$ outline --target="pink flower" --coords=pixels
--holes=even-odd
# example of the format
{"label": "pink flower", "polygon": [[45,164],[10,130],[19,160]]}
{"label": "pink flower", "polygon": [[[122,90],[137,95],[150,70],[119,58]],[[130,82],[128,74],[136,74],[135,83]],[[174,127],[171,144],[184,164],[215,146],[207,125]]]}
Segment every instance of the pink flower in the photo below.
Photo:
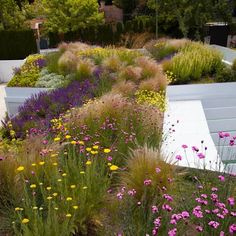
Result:
{"label": "pink flower", "polygon": [[158,211],[158,207],[154,205],[154,206],[151,207],[152,211],[152,213],[157,213]]}
{"label": "pink flower", "polygon": [[185,144],[183,144],[182,147],[183,149],[187,149],[189,147]]}
{"label": "pink flower", "polygon": [[214,187],[210,190],[212,190],[212,192],[214,192],[218,191],[218,188]]}
{"label": "pink flower", "polygon": [[224,132],[224,137],[230,137],[230,134],[226,132],[225,134]]}
{"label": "pink flower", "polygon": [[234,206],[235,205],[235,201],[234,197],[230,197],[227,199],[230,206]]}
{"label": "pink flower", "polygon": [[192,146],[192,150],[196,152],[200,151],[198,150],[200,149],[195,146]]}
{"label": "pink flower", "polygon": [[196,226],[196,230],[199,232],[202,232],[203,231],[203,227],[199,226]]}
{"label": "pink flower", "polygon": [[176,158],[178,160],[182,160],[182,156],[181,155],[177,155]]}
{"label": "pink flower", "polygon": [[219,236],[224,236],[226,234],[222,231],[221,231]]}
{"label": "pink flower", "polygon": [[217,215],[218,218],[223,219],[224,219],[224,215],[223,215],[219,213]]}
{"label": "pink flower", "polygon": [[229,231],[231,235],[232,233],[232,236],[235,232],[236,234],[236,224],[232,224],[231,226],[230,224]]}
{"label": "pink flower", "polygon": [[161,171],[161,169],[157,167],[156,167],[155,171],[157,172],[155,173],[160,173]]}
{"label": "pink flower", "polygon": [[201,194],[201,197],[206,199],[207,198],[207,194]]}
{"label": "pink flower", "polygon": [[217,229],[220,224],[218,222],[214,221],[211,221],[207,224],[210,226],[215,229]]}
{"label": "pink flower", "polygon": [[149,186],[147,185],[151,185],[152,181],[151,179],[148,179],[144,180],[144,185]]}
{"label": "pink flower", "polygon": [[168,212],[172,211],[171,205],[170,207],[168,204],[163,204],[162,207],[162,209],[168,211]]}
{"label": "pink flower", "polygon": [[173,201],[173,197],[169,196],[171,195],[165,194],[163,196],[166,200],[170,202]]}
{"label": "pink flower", "polygon": [[112,161],[112,156],[108,156],[107,159],[108,161]]}
{"label": "pink flower", "polygon": [[230,140],[229,144],[230,146],[234,146],[235,142],[234,144],[234,140]]}
{"label": "pink flower", "polygon": [[155,227],[158,229],[161,225],[161,218],[159,217],[155,219],[153,223],[154,223]]}
{"label": "pink flower", "polygon": [[128,191],[128,195],[133,196],[136,194],[136,190],[134,189]]}
{"label": "pink flower", "polygon": [[230,215],[236,217],[236,212],[231,212]]}
{"label": "pink flower", "polygon": [[168,235],[169,236],[176,236],[177,232],[177,228],[173,228],[175,229],[169,230]]}
{"label": "pink flower", "polygon": [[176,225],[177,223],[178,222],[174,219],[171,219],[170,224]]}
{"label": "pink flower", "polygon": [[223,182],[225,181],[225,177],[221,175],[220,176],[219,174],[218,179]]}
{"label": "pink flower", "polygon": [[193,209],[193,213],[192,211],[193,215],[194,215],[198,218],[203,218],[203,214],[201,210],[201,206],[197,206]]}
{"label": "pink flower", "polygon": [[123,198],[123,193],[119,192],[120,193],[116,193],[118,194],[116,195],[119,200],[122,200]]}
{"label": "pink flower", "polygon": [[177,221],[180,221],[178,220],[182,219],[182,214],[173,214],[171,217],[171,219],[173,219]]}
{"label": "pink flower", "polygon": [[218,135],[220,139],[224,138],[224,133],[223,132],[219,132]]}
{"label": "pink flower", "polygon": [[197,155],[199,159],[204,159],[205,157],[206,156],[202,153],[198,153]]}
{"label": "pink flower", "polygon": [[184,219],[190,218],[188,217],[190,216],[189,213],[187,211],[183,211],[181,214],[183,218]]}

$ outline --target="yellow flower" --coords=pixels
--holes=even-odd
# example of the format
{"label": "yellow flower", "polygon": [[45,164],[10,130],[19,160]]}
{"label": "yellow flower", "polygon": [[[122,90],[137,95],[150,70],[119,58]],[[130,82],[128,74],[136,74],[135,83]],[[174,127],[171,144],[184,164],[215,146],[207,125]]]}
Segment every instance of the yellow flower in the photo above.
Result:
{"label": "yellow flower", "polygon": [[34,167],[35,165],[36,167],[36,163],[35,163],[30,164]]}
{"label": "yellow flower", "polygon": [[110,166],[113,164],[109,163],[106,165]]}
{"label": "yellow flower", "polygon": [[19,170],[19,172],[24,170],[24,167],[23,166],[19,166],[17,169],[18,172]]}
{"label": "yellow flower", "polygon": [[83,188],[84,190],[88,188],[89,187],[85,186]]}
{"label": "yellow flower", "polygon": [[63,178],[64,177],[68,175],[65,173],[62,174]]}
{"label": "yellow flower", "polygon": [[110,169],[111,171],[115,171],[119,169],[119,167],[115,165],[112,165],[111,167],[110,165]]}
{"label": "yellow flower", "polygon": [[110,153],[112,151],[110,149],[106,148],[104,149],[104,153]]}
{"label": "yellow flower", "polygon": [[51,165],[56,166],[59,164],[56,162],[55,162]]}
{"label": "yellow flower", "polygon": [[59,182],[60,182],[63,180],[61,179],[56,180]]}
{"label": "yellow flower", "polygon": [[86,163],[86,165],[91,165],[92,162],[88,160]]}
{"label": "yellow flower", "polygon": [[76,188],[76,185],[71,185],[70,188],[72,189]]}
{"label": "yellow flower", "polygon": [[92,150],[89,146],[88,148],[87,146],[86,151],[90,152]]}
{"label": "yellow flower", "polygon": [[48,191],[52,189],[51,187],[48,187],[46,188]]}
{"label": "yellow flower", "polygon": [[54,139],[55,142],[60,141],[60,137],[57,137],[55,138]]}
{"label": "yellow flower", "polygon": [[84,141],[79,141],[77,142],[81,145],[84,145]]}
{"label": "yellow flower", "polygon": [[80,171],[80,174],[85,174],[85,171]]}
{"label": "yellow flower", "polygon": [[56,152],[55,154],[51,154],[51,157],[57,157],[58,155]]}
{"label": "yellow flower", "polygon": [[49,196],[48,195],[47,200],[51,200],[52,198],[53,197]]}
{"label": "yellow flower", "polygon": [[22,220],[22,224],[27,224],[29,221],[29,219],[25,218]]}
{"label": "yellow flower", "polygon": [[58,193],[54,193],[52,194],[54,197],[58,196]]}
{"label": "yellow flower", "polygon": [[72,146],[73,145],[76,145],[76,141],[72,140],[74,141],[71,141]]}
{"label": "yellow flower", "polygon": [[36,210],[39,208],[36,206],[35,206],[31,209]]}
{"label": "yellow flower", "polygon": [[42,211],[43,209],[43,207],[40,207],[39,210]]}
{"label": "yellow flower", "polygon": [[65,137],[66,139],[70,139],[72,137],[70,135],[66,135]]}
{"label": "yellow flower", "polygon": [[15,211],[22,211],[23,209],[24,208],[17,207],[16,206]]}
{"label": "yellow flower", "polygon": [[56,207],[53,209],[57,210],[60,209]]}
{"label": "yellow flower", "polygon": [[72,201],[72,197],[68,197],[67,196],[66,201]]}
{"label": "yellow flower", "polygon": [[64,154],[67,155],[68,154],[65,150]]}
{"label": "yellow flower", "polygon": [[73,205],[73,209],[76,209],[74,210],[78,209],[78,207],[76,204],[74,207]]}
{"label": "yellow flower", "polygon": [[32,184],[31,183],[30,188],[34,189],[32,188],[36,188],[36,184]]}
{"label": "yellow flower", "polygon": [[69,218],[73,216],[69,213],[67,214],[66,215],[67,218]]}
{"label": "yellow flower", "polygon": [[41,182],[38,184],[41,186],[44,184]]}
{"label": "yellow flower", "polygon": [[98,145],[94,145],[93,148],[94,149],[96,150],[100,148],[99,147]]}
{"label": "yellow flower", "polygon": [[98,154],[98,151],[93,151],[92,149],[91,154],[96,155],[94,154]]}
{"label": "yellow flower", "polygon": [[40,164],[41,166],[45,164],[45,163],[46,162],[43,161],[39,162],[39,166]]}

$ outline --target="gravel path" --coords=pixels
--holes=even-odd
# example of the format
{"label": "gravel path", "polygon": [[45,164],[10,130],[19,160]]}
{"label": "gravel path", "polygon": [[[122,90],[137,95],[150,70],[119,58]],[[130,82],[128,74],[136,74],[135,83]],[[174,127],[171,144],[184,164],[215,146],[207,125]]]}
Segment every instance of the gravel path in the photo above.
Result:
{"label": "gravel path", "polygon": [[[0,84],[0,121],[6,116],[5,115],[6,109],[4,97],[5,97],[5,92],[4,87],[7,85],[5,84]],[[1,122],[0,122],[0,126],[1,126]]]}

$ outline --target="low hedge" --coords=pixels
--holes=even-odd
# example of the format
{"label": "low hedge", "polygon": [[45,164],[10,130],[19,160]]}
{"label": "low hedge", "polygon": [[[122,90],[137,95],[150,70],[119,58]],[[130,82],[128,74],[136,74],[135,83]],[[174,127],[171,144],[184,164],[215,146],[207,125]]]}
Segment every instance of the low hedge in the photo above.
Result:
{"label": "low hedge", "polygon": [[36,41],[33,30],[13,31],[7,31],[3,30],[5,31],[0,31],[0,60],[12,60],[23,59],[27,57],[28,55],[37,53],[37,46]]}

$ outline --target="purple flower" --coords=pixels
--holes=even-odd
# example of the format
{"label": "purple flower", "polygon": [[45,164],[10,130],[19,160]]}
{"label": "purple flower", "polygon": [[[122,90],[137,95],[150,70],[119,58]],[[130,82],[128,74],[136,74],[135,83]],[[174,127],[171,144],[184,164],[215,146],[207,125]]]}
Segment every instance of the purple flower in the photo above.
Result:
{"label": "purple flower", "polygon": [[182,147],[183,149],[187,149],[189,147],[185,144],[183,144]]}
{"label": "purple flower", "polygon": [[193,212],[192,212],[194,216],[196,216],[198,218],[203,218],[203,214],[201,208],[201,206],[196,206],[193,210]]}
{"label": "purple flower", "polygon": [[210,226],[215,229],[217,229],[218,228],[220,224],[218,222],[214,221],[211,221],[207,224]]}
{"label": "purple flower", "polygon": [[167,194],[164,194],[163,196],[166,200],[170,202],[173,201],[173,197]]}
{"label": "purple flower", "polygon": [[202,153],[198,153],[197,155],[199,159],[204,159],[205,157],[206,156]]}
{"label": "purple flower", "polygon": [[230,206],[234,206],[235,205],[235,201],[234,197],[229,197],[227,200]]}
{"label": "purple flower", "polygon": [[119,192],[120,193],[116,193],[118,194],[116,195],[119,200],[122,200],[123,198],[123,193]]}
{"label": "purple flower", "polygon": [[154,205],[150,208],[152,209],[152,213],[157,213],[158,211],[158,207]]}
{"label": "purple flower", "polygon": [[223,182],[225,181],[225,177],[221,175],[220,176],[219,174],[218,179]]}
{"label": "purple flower", "polygon": [[178,160],[182,160],[182,156],[181,155],[177,155],[176,158]]}
{"label": "purple flower", "polygon": [[236,234],[236,224],[233,224],[229,226],[229,233],[233,235],[235,232]]}
{"label": "purple flower", "polygon": [[128,195],[133,196],[136,194],[136,190],[134,189],[128,191]]}
{"label": "purple flower", "polygon": [[172,211],[171,205],[170,207],[168,204],[163,204],[162,207],[162,209],[168,211],[168,212]]}
{"label": "purple flower", "polygon": [[184,219],[190,218],[188,217],[190,216],[189,213],[187,211],[183,211],[181,214],[183,218]]}
{"label": "purple flower", "polygon": [[196,226],[196,230],[199,232],[202,232],[203,231],[203,227],[199,226]]}
{"label": "purple flower", "polygon": [[149,186],[147,185],[151,185],[152,181],[151,179],[148,179],[144,180],[144,185]]}
{"label": "purple flower", "polygon": [[234,146],[235,145],[234,141],[236,140],[231,139],[229,143],[230,146]]}
{"label": "purple flower", "polygon": [[175,228],[173,229],[168,231],[168,236],[176,236],[177,232],[177,228]]}

